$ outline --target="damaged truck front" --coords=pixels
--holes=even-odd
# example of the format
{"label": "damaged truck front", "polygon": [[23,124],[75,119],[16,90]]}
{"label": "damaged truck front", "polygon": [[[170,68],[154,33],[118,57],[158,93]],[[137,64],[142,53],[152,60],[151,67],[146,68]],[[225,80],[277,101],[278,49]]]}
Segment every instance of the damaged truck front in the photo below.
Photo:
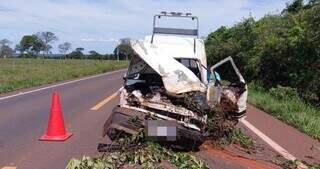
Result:
{"label": "damaged truck front", "polygon": [[[192,29],[163,28],[156,26],[156,20],[162,18],[170,17],[181,18],[190,18],[198,23],[198,18],[189,14],[185,15],[178,13],[171,13],[169,14],[165,12],[159,15],[155,15],[154,20],[153,34],[142,40],[131,41],[130,44],[135,53],[131,60],[130,64],[124,79],[124,86],[119,90],[120,96],[120,103],[113,111],[112,117],[108,119],[104,127],[104,135],[108,135],[113,140],[118,139],[120,136],[133,134],[142,129],[146,129],[148,138],[168,143],[174,147],[193,148],[198,146],[205,140],[207,133],[206,125],[208,118],[208,114],[213,108],[219,111],[232,114],[235,117],[241,117],[245,114],[247,94],[247,88],[244,79],[235,65],[231,57],[225,59],[208,69],[204,44],[203,40],[198,38],[198,28]],[[235,74],[227,73],[225,79],[218,69],[224,65],[230,65],[227,70],[230,70]],[[222,69],[222,73],[229,72]]]}

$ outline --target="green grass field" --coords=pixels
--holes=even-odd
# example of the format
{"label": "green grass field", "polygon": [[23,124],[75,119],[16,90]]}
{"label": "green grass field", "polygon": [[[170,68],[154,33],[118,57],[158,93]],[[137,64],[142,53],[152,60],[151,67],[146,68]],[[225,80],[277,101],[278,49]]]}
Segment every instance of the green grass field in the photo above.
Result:
{"label": "green grass field", "polygon": [[[296,128],[310,136],[320,141],[320,111],[316,108],[307,104],[297,97],[285,95],[285,94],[280,98],[273,95],[271,91],[266,91],[253,83],[249,85],[249,94],[248,101],[253,104],[269,113],[280,120]],[[280,93],[282,92],[277,92]]]}
{"label": "green grass field", "polygon": [[115,70],[126,68],[128,66],[128,62],[124,61],[94,60],[64,60],[44,59],[46,60],[38,59],[0,59],[0,94],[12,91],[19,89],[37,86],[70,79],[96,74],[102,73]]}

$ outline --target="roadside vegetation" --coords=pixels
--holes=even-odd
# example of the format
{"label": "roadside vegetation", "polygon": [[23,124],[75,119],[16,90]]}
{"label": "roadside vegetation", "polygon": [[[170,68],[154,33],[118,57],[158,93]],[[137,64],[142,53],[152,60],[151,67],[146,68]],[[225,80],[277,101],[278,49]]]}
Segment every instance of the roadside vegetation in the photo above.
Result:
{"label": "roadside vegetation", "polygon": [[256,21],[251,15],[231,27],[223,26],[209,34],[205,42],[209,66],[226,57],[231,55],[248,83],[251,83],[249,87],[249,101],[253,104],[263,109],[279,119],[295,127],[309,135],[319,140],[320,136],[320,49],[320,0],[292,0],[280,14],[268,14]]}
{"label": "roadside vegetation", "polygon": [[320,140],[320,111],[316,108],[307,103],[300,98],[296,90],[292,88],[279,86],[269,89],[268,90],[264,88],[257,82],[252,82],[249,86],[249,94],[248,101],[253,104],[269,113],[279,119],[285,122],[290,125],[295,127],[301,131],[318,140]]}
{"label": "roadside vegetation", "polygon": [[76,78],[90,75],[97,74],[120,69],[126,68],[128,64],[126,61],[95,60],[79,60],[69,59],[65,60],[49,59],[10,59],[0,59],[0,94],[12,91],[19,89],[37,86]]}

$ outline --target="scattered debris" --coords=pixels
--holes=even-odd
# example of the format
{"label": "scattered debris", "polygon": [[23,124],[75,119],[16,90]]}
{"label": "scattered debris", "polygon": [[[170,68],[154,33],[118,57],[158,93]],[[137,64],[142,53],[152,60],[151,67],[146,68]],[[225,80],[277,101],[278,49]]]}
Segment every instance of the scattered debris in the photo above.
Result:
{"label": "scattered debris", "polygon": [[175,152],[171,150],[166,149],[157,144],[152,143],[148,143],[145,147],[139,149],[135,149],[131,151],[122,152],[118,151],[107,154],[102,155],[101,157],[95,158],[84,157],[80,160],[76,159],[71,159],[66,168],[69,169],[83,169],[81,168],[88,169],[109,169],[120,168],[125,165],[134,166],[140,166],[146,169],[151,169],[160,168],[161,162],[165,161],[169,162],[174,168],[183,169],[189,168],[192,169],[209,169],[203,162],[199,160],[194,156],[187,153],[179,152]]}
{"label": "scattered debris", "polygon": [[254,145],[255,144],[254,140],[245,134],[239,129],[234,129],[236,130],[233,130],[231,138],[231,143],[239,144],[241,146],[246,149],[251,149]]}
{"label": "scattered debris", "polygon": [[283,157],[279,155],[274,156],[272,158],[272,162],[280,166],[284,169],[298,169],[298,166],[300,162],[297,160],[292,161],[288,160]]}
{"label": "scattered debris", "polygon": [[294,161],[288,160],[283,157],[279,155],[272,157],[272,162],[280,166],[284,169],[320,169],[320,163],[318,164],[310,165],[303,161],[295,160]]}
{"label": "scattered debris", "polygon": [[[198,159],[194,156],[189,153],[183,152],[176,152],[152,142],[146,142],[144,138],[144,131],[141,131],[134,135],[120,139],[114,142],[116,144],[112,144],[104,145],[100,144],[98,148],[103,149],[110,151],[108,153],[96,158],[84,157],[81,159],[74,159],[70,160],[66,168],[69,169],[91,169],[109,169],[120,168],[126,165],[133,167],[139,166],[145,169],[161,168],[161,165],[165,162],[169,163],[173,168],[184,169],[188,168],[193,169],[208,169],[205,163]],[[132,145],[140,145],[138,146],[132,147]]]}
{"label": "scattered debris", "polygon": [[208,116],[208,120],[206,124],[205,131],[206,129],[206,135],[209,140],[213,140],[215,142],[219,144],[223,143],[231,139],[232,134],[235,129],[235,127],[238,122],[238,118],[228,113],[213,109],[213,110],[209,112]]}

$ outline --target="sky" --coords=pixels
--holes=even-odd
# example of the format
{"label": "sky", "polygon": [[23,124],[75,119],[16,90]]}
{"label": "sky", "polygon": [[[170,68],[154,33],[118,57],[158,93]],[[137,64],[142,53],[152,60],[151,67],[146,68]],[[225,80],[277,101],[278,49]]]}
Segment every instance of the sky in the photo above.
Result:
{"label": "sky", "polygon": [[281,12],[285,5],[290,0],[0,0],[0,39],[6,38],[12,41],[12,46],[19,42],[23,35],[27,35],[42,31],[50,31],[56,34],[60,39],[53,44],[54,48],[52,52],[57,53],[57,45],[66,42],[72,43],[72,48],[83,47],[86,51],[95,50],[100,53],[111,53],[120,38],[140,39],[152,33],[152,21],[154,14],[158,14],[162,11],[190,12],[194,15],[199,17],[200,32],[200,36],[205,37],[209,33],[222,26],[231,26],[251,15],[256,19],[262,18],[265,14],[276,14]]}

